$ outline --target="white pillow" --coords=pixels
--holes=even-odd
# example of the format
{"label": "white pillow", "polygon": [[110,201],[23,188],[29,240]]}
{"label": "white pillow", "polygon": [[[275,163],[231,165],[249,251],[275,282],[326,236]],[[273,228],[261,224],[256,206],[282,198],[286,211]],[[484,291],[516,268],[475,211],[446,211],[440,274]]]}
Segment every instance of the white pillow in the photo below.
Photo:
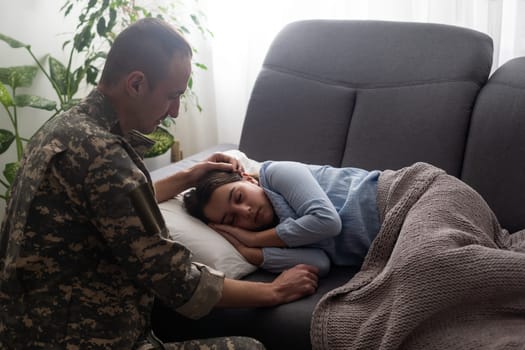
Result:
{"label": "white pillow", "polygon": [[[247,262],[245,258],[224,238],[201,221],[189,215],[183,207],[182,193],[175,198],[161,203],[159,205],[172,239],[182,244],[193,252],[193,260],[207,265],[225,273],[228,278],[239,279],[256,270],[257,267]],[[258,173],[260,167],[260,163],[250,159],[242,152],[234,150],[224,152],[239,159],[248,173]]]}
{"label": "white pillow", "polygon": [[238,159],[241,163],[243,166],[246,173],[251,174],[258,174],[261,166],[261,163],[255,160],[248,158],[245,153],[242,152],[238,150],[228,150],[221,153],[227,154]]}

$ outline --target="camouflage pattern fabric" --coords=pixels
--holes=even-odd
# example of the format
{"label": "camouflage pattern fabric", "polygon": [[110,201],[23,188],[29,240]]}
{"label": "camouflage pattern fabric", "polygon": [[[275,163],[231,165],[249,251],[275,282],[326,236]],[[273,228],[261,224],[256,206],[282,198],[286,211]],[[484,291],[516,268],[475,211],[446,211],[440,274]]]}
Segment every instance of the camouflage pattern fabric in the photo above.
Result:
{"label": "camouflage pattern fabric", "polygon": [[[152,188],[151,181],[141,159],[143,152],[151,146],[151,141],[138,133],[121,136],[115,113],[105,97],[95,90],[77,106],[46,123],[35,135],[26,148],[25,155],[15,181],[0,232],[0,349],[131,349],[146,335],[154,296],[159,297],[170,307],[194,310],[196,317],[209,311],[220,299],[224,275],[190,263],[191,254],[186,248],[164,237],[163,232],[147,232],[127,194],[143,184]],[[198,302],[199,308],[191,307]]]}
{"label": "camouflage pattern fabric", "polygon": [[[215,338],[194,340],[176,343],[168,343],[164,344],[164,349],[167,350],[264,350],[265,348],[262,343],[252,338],[244,337],[224,337],[222,338]],[[148,344],[138,348],[138,350],[152,350],[156,348]]]}

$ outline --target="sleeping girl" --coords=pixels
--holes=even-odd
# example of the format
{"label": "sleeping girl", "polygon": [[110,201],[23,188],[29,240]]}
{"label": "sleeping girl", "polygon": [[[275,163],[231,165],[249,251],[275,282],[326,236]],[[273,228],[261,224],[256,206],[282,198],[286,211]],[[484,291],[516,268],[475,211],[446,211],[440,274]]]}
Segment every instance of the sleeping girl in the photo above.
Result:
{"label": "sleeping girl", "polygon": [[479,334],[498,334],[493,345],[522,343],[525,303],[525,229],[511,234],[501,227],[496,216],[478,192],[462,181],[429,164],[419,163],[397,170],[369,171],[353,168],[337,168],[289,162],[264,162],[258,178],[214,172],[185,198],[188,211],[206,222],[230,241],[247,260],[267,270],[278,272],[300,263],[315,265],[326,275],[331,265],[359,265],[360,270],[343,285],[326,293],[316,306],[312,318],[311,339],[342,339],[346,337],[345,348],[352,342],[368,348],[373,343],[377,349],[392,339],[404,346],[420,349],[432,345],[436,348],[451,348],[439,344],[462,344],[455,347],[485,348],[486,340],[480,341]]}
{"label": "sleeping girl", "polygon": [[221,234],[251,263],[271,272],[280,272],[301,263],[318,267],[322,276],[330,270],[330,264],[360,266],[372,242],[381,228],[376,201],[379,171],[367,171],[356,168],[339,168],[286,161],[268,161],[263,163],[258,175],[253,175],[214,171],[205,176],[196,188],[187,193],[184,198],[185,207],[190,214],[200,219]]}

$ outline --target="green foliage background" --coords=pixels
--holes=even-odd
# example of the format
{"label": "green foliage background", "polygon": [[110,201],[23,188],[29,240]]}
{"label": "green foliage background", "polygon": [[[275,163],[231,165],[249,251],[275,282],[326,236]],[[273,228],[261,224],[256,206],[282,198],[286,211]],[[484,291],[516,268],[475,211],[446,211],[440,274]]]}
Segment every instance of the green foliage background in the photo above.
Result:
{"label": "green foliage background", "polygon": [[[24,49],[34,61],[34,65],[0,67],[0,101],[5,113],[0,113],[0,118],[8,118],[11,129],[0,129],[0,154],[4,154],[12,147],[16,147],[16,161],[6,163],[0,178],[0,187],[4,188],[0,193],[0,199],[8,200],[11,185],[23,155],[24,147],[30,136],[21,135],[19,127],[19,108],[34,108],[49,111],[49,119],[68,109],[79,101],[75,97],[81,84],[96,85],[103,63],[116,35],[125,27],[141,18],[148,17],[162,18],[173,24],[184,36],[196,31],[207,37],[213,37],[212,33],[202,24],[206,16],[199,9],[198,0],[169,1],[166,6],[157,5],[149,7],[136,0],[66,0],[61,9],[65,17],[78,13],[76,30],[71,37],[64,41],[62,47],[67,53],[67,63],[46,54],[42,60],[37,58],[30,45],[0,33],[0,41],[15,50]],[[31,94],[19,94],[19,88],[30,88],[38,73],[43,74],[57,98],[53,100]],[[159,142],[146,156],[154,156],[168,149],[174,141],[168,131],[163,129],[149,136]],[[193,89],[193,78],[190,77],[185,103],[193,104],[198,110],[203,110]],[[198,62],[192,62],[198,70],[207,70],[206,65]],[[169,126],[170,121],[166,121],[163,126]],[[74,61],[82,63],[74,67]]]}

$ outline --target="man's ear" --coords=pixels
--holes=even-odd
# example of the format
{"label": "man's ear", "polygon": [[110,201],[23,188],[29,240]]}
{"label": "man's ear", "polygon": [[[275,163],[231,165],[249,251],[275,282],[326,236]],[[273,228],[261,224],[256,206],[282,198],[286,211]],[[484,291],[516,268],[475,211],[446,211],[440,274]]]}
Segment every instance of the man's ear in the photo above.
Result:
{"label": "man's ear", "polygon": [[243,180],[250,182],[254,184],[259,185],[259,183],[256,178],[252,176],[247,173],[243,172],[241,175]]}
{"label": "man's ear", "polygon": [[126,90],[129,95],[135,97],[140,95],[146,90],[147,86],[147,81],[145,76],[143,72],[139,71],[133,71],[127,75],[126,86]]}

